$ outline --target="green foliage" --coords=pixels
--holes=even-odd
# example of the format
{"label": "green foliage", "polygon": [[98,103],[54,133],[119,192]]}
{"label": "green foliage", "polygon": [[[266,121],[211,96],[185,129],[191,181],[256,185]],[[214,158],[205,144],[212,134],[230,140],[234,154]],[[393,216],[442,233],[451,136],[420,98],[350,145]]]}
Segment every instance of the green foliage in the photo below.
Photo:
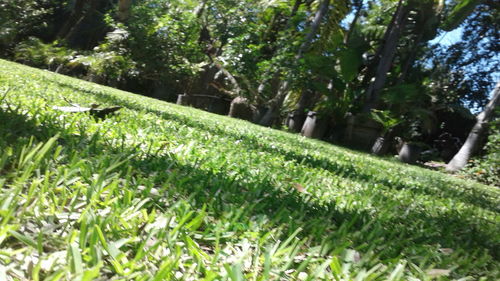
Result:
{"label": "green foliage", "polygon": [[136,70],[134,62],[124,53],[124,49],[119,47],[113,40],[106,41],[91,52],[79,51],[69,49],[63,46],[56,41],[52,43],[43,43],[41,40],[34,37],[30,37],[16,46],[15,51],[15,60],[33,66],[55,70],[60,66],[63,70],[70,71],[73,69],[82,68],[82,75],[98,77],[101,82],[110,83],[121,80],[125,77],[129,77],[133,76]]}
{"label": "green foliage", "polygon": [[138,2],[132,6],[131,16],[126,27],[114,24],[115,28],[122,28],[128,33],[128,37],[122,41],[109,43],[116,45],[111,49],[116,50],[125,49],[130,57],[135,63],[140,76],[150,80],[159,81],[178,82],[185,86],[196,75],[198,70],[197,64],[203,61],[205,56],[197,42],[200,28],[191,11],[177,1],[173,1],[167,4],[163,1],[151,0]]}
{"label": "green foliage", "polygon": [[88,67],[89,75],[94,75],[99,77],[109,83],[136,76],[138,71],[135,63],[131,57],[130,50],[126,48],[126,41],[129,35],[127,31],[123,29],[118,28],[108,34],[105,41],[93,49],[93,51],[87,54],[77,56],[69,62],[72,64],[82,64]]}
{"label": "green foliage", "polygon": [[68,66],[81,64],[88,67],[88,74],[100,77],[109,83],[113,81],[120,81],[125,75],[130,74],[129,77],[134,74],[135,64],[128,58],[113,51],[105,52],[95,52],[89,55],[79,55],[69,61]]}
{"label": "green foliage", "polygon": [[433,109],[430,96],[424,94],[425,90],[422,86],[418,86],[414,84],[401,84],[388,88],[384,91],[382,99],[388,104],[389,108],[387,112],[391,114],[394,118],[399,119],[401,126],[399,134],[406,140],[421,140],[424,135],[433,131],[437,125],[437,121]]}
{"label": "green foliage", "polygon": [[15,1],[7,0],[0,0],[0,54],[5,56],[5,51],[11,48],[16,43],[23,40],[27,36],[36,34],[40,32],[46,31],[49,25],[49,17],[53,12],[54,7],[60,5],[62,1],[58,0],[55,1],[41,0],[36,1],[32,0],[19,0]]}
{"label": "green foliage", "polygon": [[384,133],[384,134],[388,132],[391,129],[402,122],[402,120],[391,116],[391,112],[387,110],[372,110],[371,113],[371,118],[377,122],[382,125]]}
{"label": "green foliage", "polygon": [[[475,279],[494,280],[498,275],[498,256],[499,192],[497,188],[455,178],[448,175],[377,158],[295,135],[253,125],[246,122],[174,105],[8,62],[0,61],[0,248],[0,273],[15,279],[49,280],[53,279],[90,280],[97,276],[108,279],[143,280],[430,280]],[[84,113],[68,114],[52,108],[68,104],[62,97],[82,105],[98,103],[104,106],[119,105],[124,107],[118,115],[98,121]]]}
{"label": "green foliage", "polygon": [[347,49],[340,52],[339,56],[341,73],[343,78],[346,82],[349,82],[356,78],[359,74],[359,68],[362,63],[362,58],[361,55],[363,54],[356,50],[351,48],[352,49]]}
{"label": "green foliage", "polygon": [[59,46],[59,42],[47,43],[43,43],[39,38],[31,37],[17,45],[14,51],[15,55],[15,60],[26,64],[42,68],[51,67],[56,67],[62,64],[68,63],[76,53],[73,51],[64,47]]}
{"label": "green foliage", "polygon": [[450,31],[456,28],[473,12],[477,5],[483,1],[481,0],[457,0],[455,5],[452,10],[447,16],[442,25],[442,29],[446,31]]}

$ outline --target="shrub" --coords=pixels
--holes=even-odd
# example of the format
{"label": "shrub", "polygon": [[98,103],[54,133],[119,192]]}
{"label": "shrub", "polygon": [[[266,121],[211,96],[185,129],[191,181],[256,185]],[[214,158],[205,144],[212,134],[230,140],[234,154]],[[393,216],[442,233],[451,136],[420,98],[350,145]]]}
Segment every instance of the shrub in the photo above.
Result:
{"label": "shrub", "polygon": [[56,68],[60,65],[69,62],[76,52],[67,48],[60,46],[58,40],[51,43],[43,43],[40,39],[33,37],[29,37],[28,39],[18,44],[14,51],[14,59],[19,62],[37,67],[46,68]]}
{"label": "shrub", "polygon": [[106,82],[111,84],[114,82],[120,81],[124,75],[128,74],[131,69],[134,69],[134,63],[126,57],[113,51],[108,52],[106,51],[104,52],[96,52],[92,54],[87,56],[83,55],[79,55],[70,61],[70,65],[79,64],[83,64],[88,68],[89,76],[97,77],[99,82]]}

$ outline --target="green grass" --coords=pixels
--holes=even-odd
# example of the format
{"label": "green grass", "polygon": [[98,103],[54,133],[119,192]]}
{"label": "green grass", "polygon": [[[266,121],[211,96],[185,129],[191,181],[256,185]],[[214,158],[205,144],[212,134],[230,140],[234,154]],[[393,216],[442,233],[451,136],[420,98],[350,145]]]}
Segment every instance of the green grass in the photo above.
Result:
{"label": "green grass", "polygon": [[[494,280],[499,277],[500,218],[500,190],[496,188],[454,178],[444,174],[377,158],[292,134],[260,127],[241,121],[163,102],[0,60],[0,280],[363,280]],[[98,121],[84,113],[70,114],[54,110],[52,106],[67,106],[65,99],[83,105],[95,104],[124,106],[120,114]]]}

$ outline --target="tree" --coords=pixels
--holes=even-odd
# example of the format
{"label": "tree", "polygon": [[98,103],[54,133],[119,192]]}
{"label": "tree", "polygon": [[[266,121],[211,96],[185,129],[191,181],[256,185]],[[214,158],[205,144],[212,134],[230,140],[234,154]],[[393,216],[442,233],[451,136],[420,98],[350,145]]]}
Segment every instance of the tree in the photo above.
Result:
{"label": "tree", "polygon": [[365,93],[366,101],[363,110],[365,112],[370,112],[372,109],[377,107],[380,99],[380,93],[384,86],[387,78],[387,73],[390,69],[395,55],[400,37],[406,23],[407,19],[406,15],[408,10],[406,0],[399,0],[396,10],[384,36],[383,44],[381,47],[379,54],[380,57],[373,80],[369,85]]}
{"label": "tree", "polygon": [[[316,12],[313,20],[309,28],[309,30],[299,48],[295,57],[295,61],[302,59],[304,55],[304,53],[308,51],[313,41],[319,30],[320,25],[324,17],[327,13],[330,5],[330,0],[322,0]],[[259,123],[265,126],[270,126],[277,115],[289,90],[291,82],[291,75],[289,74],[287,78],[280,84],[278,91],[275,97],[271,100],[269,104],[266,112],[262,119]]]}
{"label": "tree", "polygon": [[499,28],[499,15],[497,11],[498,3],[493,0],[486,0],[476,6],[472,11],[466,6],[456,6],[447,19],[443,28],[447,28],[452,22],[456,27],[456,21],[447,20],[450,18],[464,19],[454,14],[464,14],[457,7],[467,8],[468,16],[462,23],[462,39],[452,45],[441,47],[433,45],[427,54],[429,59],[426,64],[430,61],[433,68],[429,76],[434,84],[436,84],[435,92],[445,96],[448,100],[457,101],[479,111],[489,101],[488,94],[498,78],[497,74],[500,67],[500,48],[498,43],[500,39]]}
{"label": "tree", "polygon": [[78,22],[82,20],[85,14],[85,7],[92,1],[86,0],[76,0],[73,4],[73,6],[71,10],[71,13],[64,24],[62,26],[58,33],[57,37],[62,38],[67,38],[71,33],[72,29],[76,26]]}
{"label": "tree", "polygon": [[487,124],[492,118],[496,106],[500,105],[500,81],[498,81],[494,89],[491,94],[492,98],[481,113],[477,117],[476,123],[471,130],[465,142],[459,151],[447,165],[446,168],[447,171],[456,171],[462,169],[467,163],[473,154],[477,151],[480,141],[486,130]]}
{"label": "tree", "polygon": [[[249,32],[246,26],[242,26],[241,22],[251,21],[254,13],[248,10],[253,6],[246,4],[240,6],[236,4],[240,1],[227,0],[209,1],[204,0],[194,10],[196,21],[200,28],[199,36],[197,42],[208,60],[203,67],[188,93],[192,94],[212,92],[216,95],[223,93],[233,98],[240,96],[241,88],[239,81],[225,65],[223,57],[226,47],[237,37]],[[226,84],[230,84],[231,90],[226,89]]]}
{"label": "tree", "polygon": [[15,45],[24,40],[30,36],[35,36],[47,39],[52,39],[52,30],[56,24],[55,16],[56,12],[63,9],[62,0],[19,0],[15,1],[9,0],[0,0],[0,55],[4,56],[10,53]]}
{"label": "tree", "polygon": [[119,0],[118,7],[118,17],[121,22],[126,22],[128,19],[130,15],[130,10],[132,2],[132,0]]}

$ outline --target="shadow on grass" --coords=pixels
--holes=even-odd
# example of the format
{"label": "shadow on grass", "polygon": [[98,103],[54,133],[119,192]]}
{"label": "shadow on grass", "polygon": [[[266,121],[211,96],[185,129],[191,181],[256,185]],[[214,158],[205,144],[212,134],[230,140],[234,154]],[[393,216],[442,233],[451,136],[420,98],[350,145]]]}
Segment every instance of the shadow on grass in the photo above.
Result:
{"label": "shadow on grass", "polygon": [[39,139],[47,139],[50,134],[46,128],[37,124],[37,121],[30,119],[28,115],[22,113],[23,109],[13,105],[0,104],[0,147],[15,144],[22,139],[27,140],[33,136]]}
{"label": "shadow on grass", "polygon": [[[216,219],[222,219],[227,206],[243,209],[242,221],[264,215],[269,217],[274,227],[281,227],[287,230],[288,236],[299,227],[303,228],[302,236],[308,237],[315,243],[331,242],[330,247],[344,243],[346,248],[360,248],[368,242],[371,249],[376,249],[382,258],[396,258],[409,249],[416,249],[439,244],[448,247],[467,250],[488,251],[490,255],[498,258],[496,251],[498,245],[493,228],[485,227],[486,222],[479,224],[476,218],[466,218],[452,212],[446,215],[432,216],[423,211],[410,210],[404,216],[399,214],[402,210],[389,211],[392,215],[382,217],[365,211],[342,208],[333,203],[319,203],[294,189],[285,191],[277,187],[269,178],[249,178],[250,182],[240,184],[237,178],[224,171],[218,172],[207,171],[196,165],[184,164],[176,160],[174,156],[145,155],[135,147],[114,147],[92,136],[77,136],[67,133],[56,123],[44,122],[38,127],[39,122],[30,121],[26,117],[13,112],[2,111],[0,117],[13,122],[2,124],[1,129],[5,132],[10,130],[9,141],[33,135],[40,141],[44,141],[56,133],[61,133],[61,142],[69,149],[76,149],[72,144],[88,143],[90,153],[99,154],[103,152],[119,155],[129,155],[140,154],[144,156],[131,159],[126,165],[132,167],[138,177],[153,178],[153,182],[158,185],[172,179],[166,169],[170,168],[175,175],[172,190],[159,190],[167,196],[183,196],[192,198],[191,202],[198,208],[207,203]],[[277,151],[293,160],[324,169],[329,160],[302,158],[306,156],[291,153],[284,150]],[[377,210],[386,210],[400,206],[397,198],[381,194],[373,202]],[[154,199],[145,207],[165,209],[161,200],[156,200],[150,193],[138,190],[135,195]],[[327,170],[356,172],[354,166],[340,167],[332,165]],[[146,109],[133,104],[128,105],[121,99],[106,101],[127,106],[133,109]],[[271,152],[270,147],[263,145],[256,146],[248,144],[247,148],[267,151]],[[368,174],[349,178],[361,182],[372,180]],[[189,126],[195,126],[193,120],[186,119]],[[166,113],[152,111],[165,118]],[[211,129],[206,127],[197,127],[206,130]],[[129,167],[121,167],[125,171]],[[273,148],[272,153],[278,152]],[[370,237],[370,241],[365,240]]]}
{"label": "shadow on grass", "polygon": [[[449,183],[435,177],[430,178],[418,177],[418,185],[410,184],[406,181],[399,179],[405,175],[388,177],[383,173],[386,171],[374,171],[358,169],[354,164],[335,162],[329,159],[322,157],[320,158],[273,146],[272,144],[244,134],[233,134],[224,129],[217,126],[212,126],[204,122],[200,122],[191,118],[162,111],[148,108],[139,104],[133,103],[125,99],[105,94],[99,91],[92,91],[55,80],[50,80],[61,86],[70,88],[87,94],[100,101],[123,106],[130,109],[148,112],[156,115],[166,120],[172,120],[190,127],[204,130],[216,135],[222,135],[233,138],[236,140],[243,140],[240,144],[249,149],[282,155],[288,161],[293,161],[312,168],[326,170],[334,174],[354,181],[372,185],[377,184],[385,186],[387,188],[399,190],[406,189],[411,189],[414,193],[452,199],[476,206],[495,212],[500,212],[500,206],[498,201],[490,200],[491,196],[484,191],[480,190],[473,190],[465,188],[450,187]],[[308,150],[317,150],[311,145],[309,145]]]}

